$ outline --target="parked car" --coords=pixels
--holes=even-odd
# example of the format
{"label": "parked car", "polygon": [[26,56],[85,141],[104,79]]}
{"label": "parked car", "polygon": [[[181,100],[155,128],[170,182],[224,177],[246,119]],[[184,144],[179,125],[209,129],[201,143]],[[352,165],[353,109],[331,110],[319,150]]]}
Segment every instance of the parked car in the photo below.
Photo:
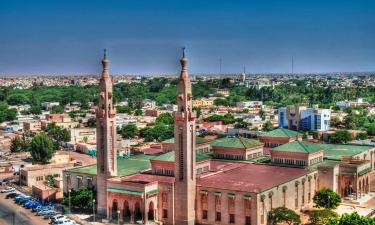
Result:
{"label": "parked car", "polygon": [[57,212],[53,211],[50,212],[44,215],[44,219],[49,219],[58,214]]}
{"label": "parked car", "polygon": [[2,193],[7,193],[15,191],[15,188],[11,187],[8,187],[0,191]]}
{"label": "parked car", "polygon": [[64,215],[58,214],[52,217],[51,218],[52,223],[53,222],[61,220],[68,219],[68,217]]}
{"label": "parked car", "polygon": [[10,193],[6,195],[6,199],[13,198],[14,198],[20,195],[21,194],[17,193],[13,192],[14,193]]}

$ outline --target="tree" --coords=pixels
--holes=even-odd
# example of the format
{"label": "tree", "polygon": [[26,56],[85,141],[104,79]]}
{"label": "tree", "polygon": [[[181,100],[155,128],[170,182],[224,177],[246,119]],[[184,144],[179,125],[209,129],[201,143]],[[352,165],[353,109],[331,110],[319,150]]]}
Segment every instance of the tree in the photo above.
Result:
{"label": "tree", "polygon": [[268,216],[269,222],[270,224],[275,225],[279,223],[286,223],[289,225],[297,225],[301,223],[301,220],[299,215],[292,210],[289,209],[285,207],[277,207],[279,208],[274,208],[270,211]]}
{"label": "tree", "polygon": [[138,129],[136,125],[132,123],[128,124],[124,126],[123,125],[119,131],[119,135],[120,133],[122,137],[126,139],[133,138],[137,135],[138,131]]}
{"label": "tree", "polygon": [[87,122],[87,126],[90,127],[95,128],[96,126],[96,118],[89,118]]}
{"label": "tree", "polygon": [[341,144],[346,143],[352,140],[352,138],[348,131],[346,130],[338,130],[330,136],[330,143]]}
{"label": "tree", "polygon": [[330,209],[324,209],[322,210],[315,210],[311,213],[310,218],[311,224],[314,225],[323,225],[327,224],[330,220],[338,219],[338,214],[333,211]]}
{"label": "tree", "polygon": [[313,202],[317,205],[315,206],[319,208],[332,209],[336,209],[341,202],[341,197],[335,192],[327,188],[323,188],[317,192],[316,193],[313,198]]}
{"label": "tree", "polygon": [[17,113],[16,109],[10,109],[8,105],[5,103],[0,103],[0,122],[9,121],[15,120],[16,118]]}
{"label": "tree", "polygon": [[116,109],[118,113],[125,113],[130,115],[132,114],[132,110],[131,107],[126,105],[127,106],[117,106]]}
{"label": "tree", "polygon": [[368,136],[366,132],[360,132],[362,133],[358,133],[356,138],[359,140],[364,140],[368,139]]}
{"label": "tree", "polygon": [[10,149],[11,152],[16,153],[14,152],[19,152],[28,151],[28,145],[27,141],[23,138],[19,136],[18,136],[13,139],[12,138]]}
{"label": "tree", "polygon": [[32,105],[29,110],[29,113],[36,115],[38,115],[42,114],[42,109],[40,105]]}
{"label": "tree", "polygon": [[159,115],[156,119],[156,123],[158,124],[162,123],[166,125],[170,125],[174,123],[174,121],[173,116],[169,113],[163,113]]}
{"label": "tree", "polygon": [[326,225],[374,225],[375,223],[375,219],[358,215],[357,211],[356,213],[355,211],[354,213],[342,215],[339,219],[333,219],[329,221]]}
{"label": "tree", "polygon": [[51,159],[55,151],[55,147],[54,144],[44,132],[33,137],[30,143],[31,153],[32,158],[35,162],[39,162],[44,164],[48,163],[50,159]]}
{"label": "tree", "polygon": [[247,129],[249,124],[247,122],[241,121],[239,122],[237,122],[234,126],[235,129]]}
{"label": "tree", "polygon": [[51,114],[61,114],[65,112],[64,107],[61,105],[57,105],[53,106],[51,110]]}
{"label": "tree", "polygon": [[371,123],[373,124],[368,125],[366,129],[366,130],[369,136],[370,135],[372,136],[375,135],[375,123]]}
{"label": "tree", "polygon": [[143,115],[143,111],[141,109],[137,109],[134,111],[136,116],[140,116]]}
{"label": "tree", "polygon": [[[94,191],[90,188],[84,187],[79,188],[81,189],[76,190],[72,189],[70,195],[70,197],[71,207],[77,209],[88,212],[92,212],[91,211],[93,207]],[[68,194],[64,194],[63,205],[68,206],[69,204],[69,196]]]}
{"label": "tree", "polygon": [[273,124],[268,120],[267,120],[263,127],[263,131],[267,131],[266,132],[273,130],[274,128]]}
{"label": "tree", "polygon": [[330,123],[331,127],[339,127],[341,124],[341,120],[337,117],[332,117]]}

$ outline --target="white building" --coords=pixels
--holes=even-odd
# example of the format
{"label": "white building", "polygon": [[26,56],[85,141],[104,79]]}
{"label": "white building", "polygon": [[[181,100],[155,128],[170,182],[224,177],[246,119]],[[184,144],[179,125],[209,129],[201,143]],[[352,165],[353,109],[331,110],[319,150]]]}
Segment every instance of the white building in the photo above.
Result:
{"label": "white building", "polygon": [[294,107],[295,106],[289,106],[287,107],[283,107],[278,109],[279,127],[282,127],[294,130],[310,130],[325,131],[329,130],[330,126],[331,113],[330,109],[326,109],[310,108],[298,106]]}

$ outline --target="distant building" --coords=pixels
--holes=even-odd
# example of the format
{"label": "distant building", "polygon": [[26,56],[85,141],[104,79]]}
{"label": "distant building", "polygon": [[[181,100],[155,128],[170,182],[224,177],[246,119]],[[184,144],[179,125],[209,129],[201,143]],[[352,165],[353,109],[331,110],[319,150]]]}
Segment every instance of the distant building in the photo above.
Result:
{"label": "distant building", "polygon": [[336,102],[336,106],[341,107],[339,108],[344,108],[356,106],[368,106],[370,105],[369,102],[364,102],[362,98],[358,98],[357,101],[342,101]]}
{"label": "distant building", "polygon": [[237,102],[236,105],[241,108],[262,108],[263,104],[263,102],[261,101],[244,101],[240,102]]}
{"label": "distant building", "polygon": [[225,96],[229,96],[230,92],[231,91],[227,88],[220,89],[218,88],[215,88],[211,89],[214,95],[219,94],[221,94]]}
{"label": "distant building", "polygon": [[309,108],[302,106],[290,106],[286,107],[278,108],[278,112],[279,126],[281,128],[287,128],[293,130],[327,131],[330,127],[331,111],[328,109]]}
{"label": "distant building", "polygon": [[210,107],[214,105],[214,100],[205,98],[200,98],[202,99],[197,99],[192,101],[193,107],[194,108],[199,108]]}

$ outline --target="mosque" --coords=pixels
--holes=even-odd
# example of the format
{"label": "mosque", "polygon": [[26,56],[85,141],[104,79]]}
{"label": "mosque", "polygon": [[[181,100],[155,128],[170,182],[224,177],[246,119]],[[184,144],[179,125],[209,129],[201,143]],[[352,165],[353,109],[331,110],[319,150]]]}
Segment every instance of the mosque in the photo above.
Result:
{"label": "mosque", "polygon": [[[374,168],[374,147],[367,146],[333,145],[314,144],[299,140],[298,133],[283,129],[277,129],[263,135],[259,141],[240,137],[228,137],[216,140],[211,143],[213,154],[195,151],[197,143],[195,128],[196,116],[192,109],[192,88],[188,72],[188,60],[184,51],[180,60],[181,70],[177,87],[178,109],[174,114],[174,150],[156,156],[136,155],[128,159],[117,159],[115,147],[116,127],[115,121],[116,112],[113,105],[113,92],[111,79],[109,75],[109,61],[105,53],[102,63],[103,70],[100,82],[100,100],[96,111],[97,125],[97,164],[64,170],[64,192],[86,186],[93,186],[97,192],[97,211],[109,220],[124,223],[194,225],[192,224],[225,224],[260,225],[267,224],[267,214],[273,208],[283,206],[299,212],[312,206],[312,199],[316,190],[327,186],[344,197],[359,199],[370,192],[371,174]],[[272,146],[268,151],[271,155],[271,163],[256,163],[251,159],[263,156],[263,146]]]}

